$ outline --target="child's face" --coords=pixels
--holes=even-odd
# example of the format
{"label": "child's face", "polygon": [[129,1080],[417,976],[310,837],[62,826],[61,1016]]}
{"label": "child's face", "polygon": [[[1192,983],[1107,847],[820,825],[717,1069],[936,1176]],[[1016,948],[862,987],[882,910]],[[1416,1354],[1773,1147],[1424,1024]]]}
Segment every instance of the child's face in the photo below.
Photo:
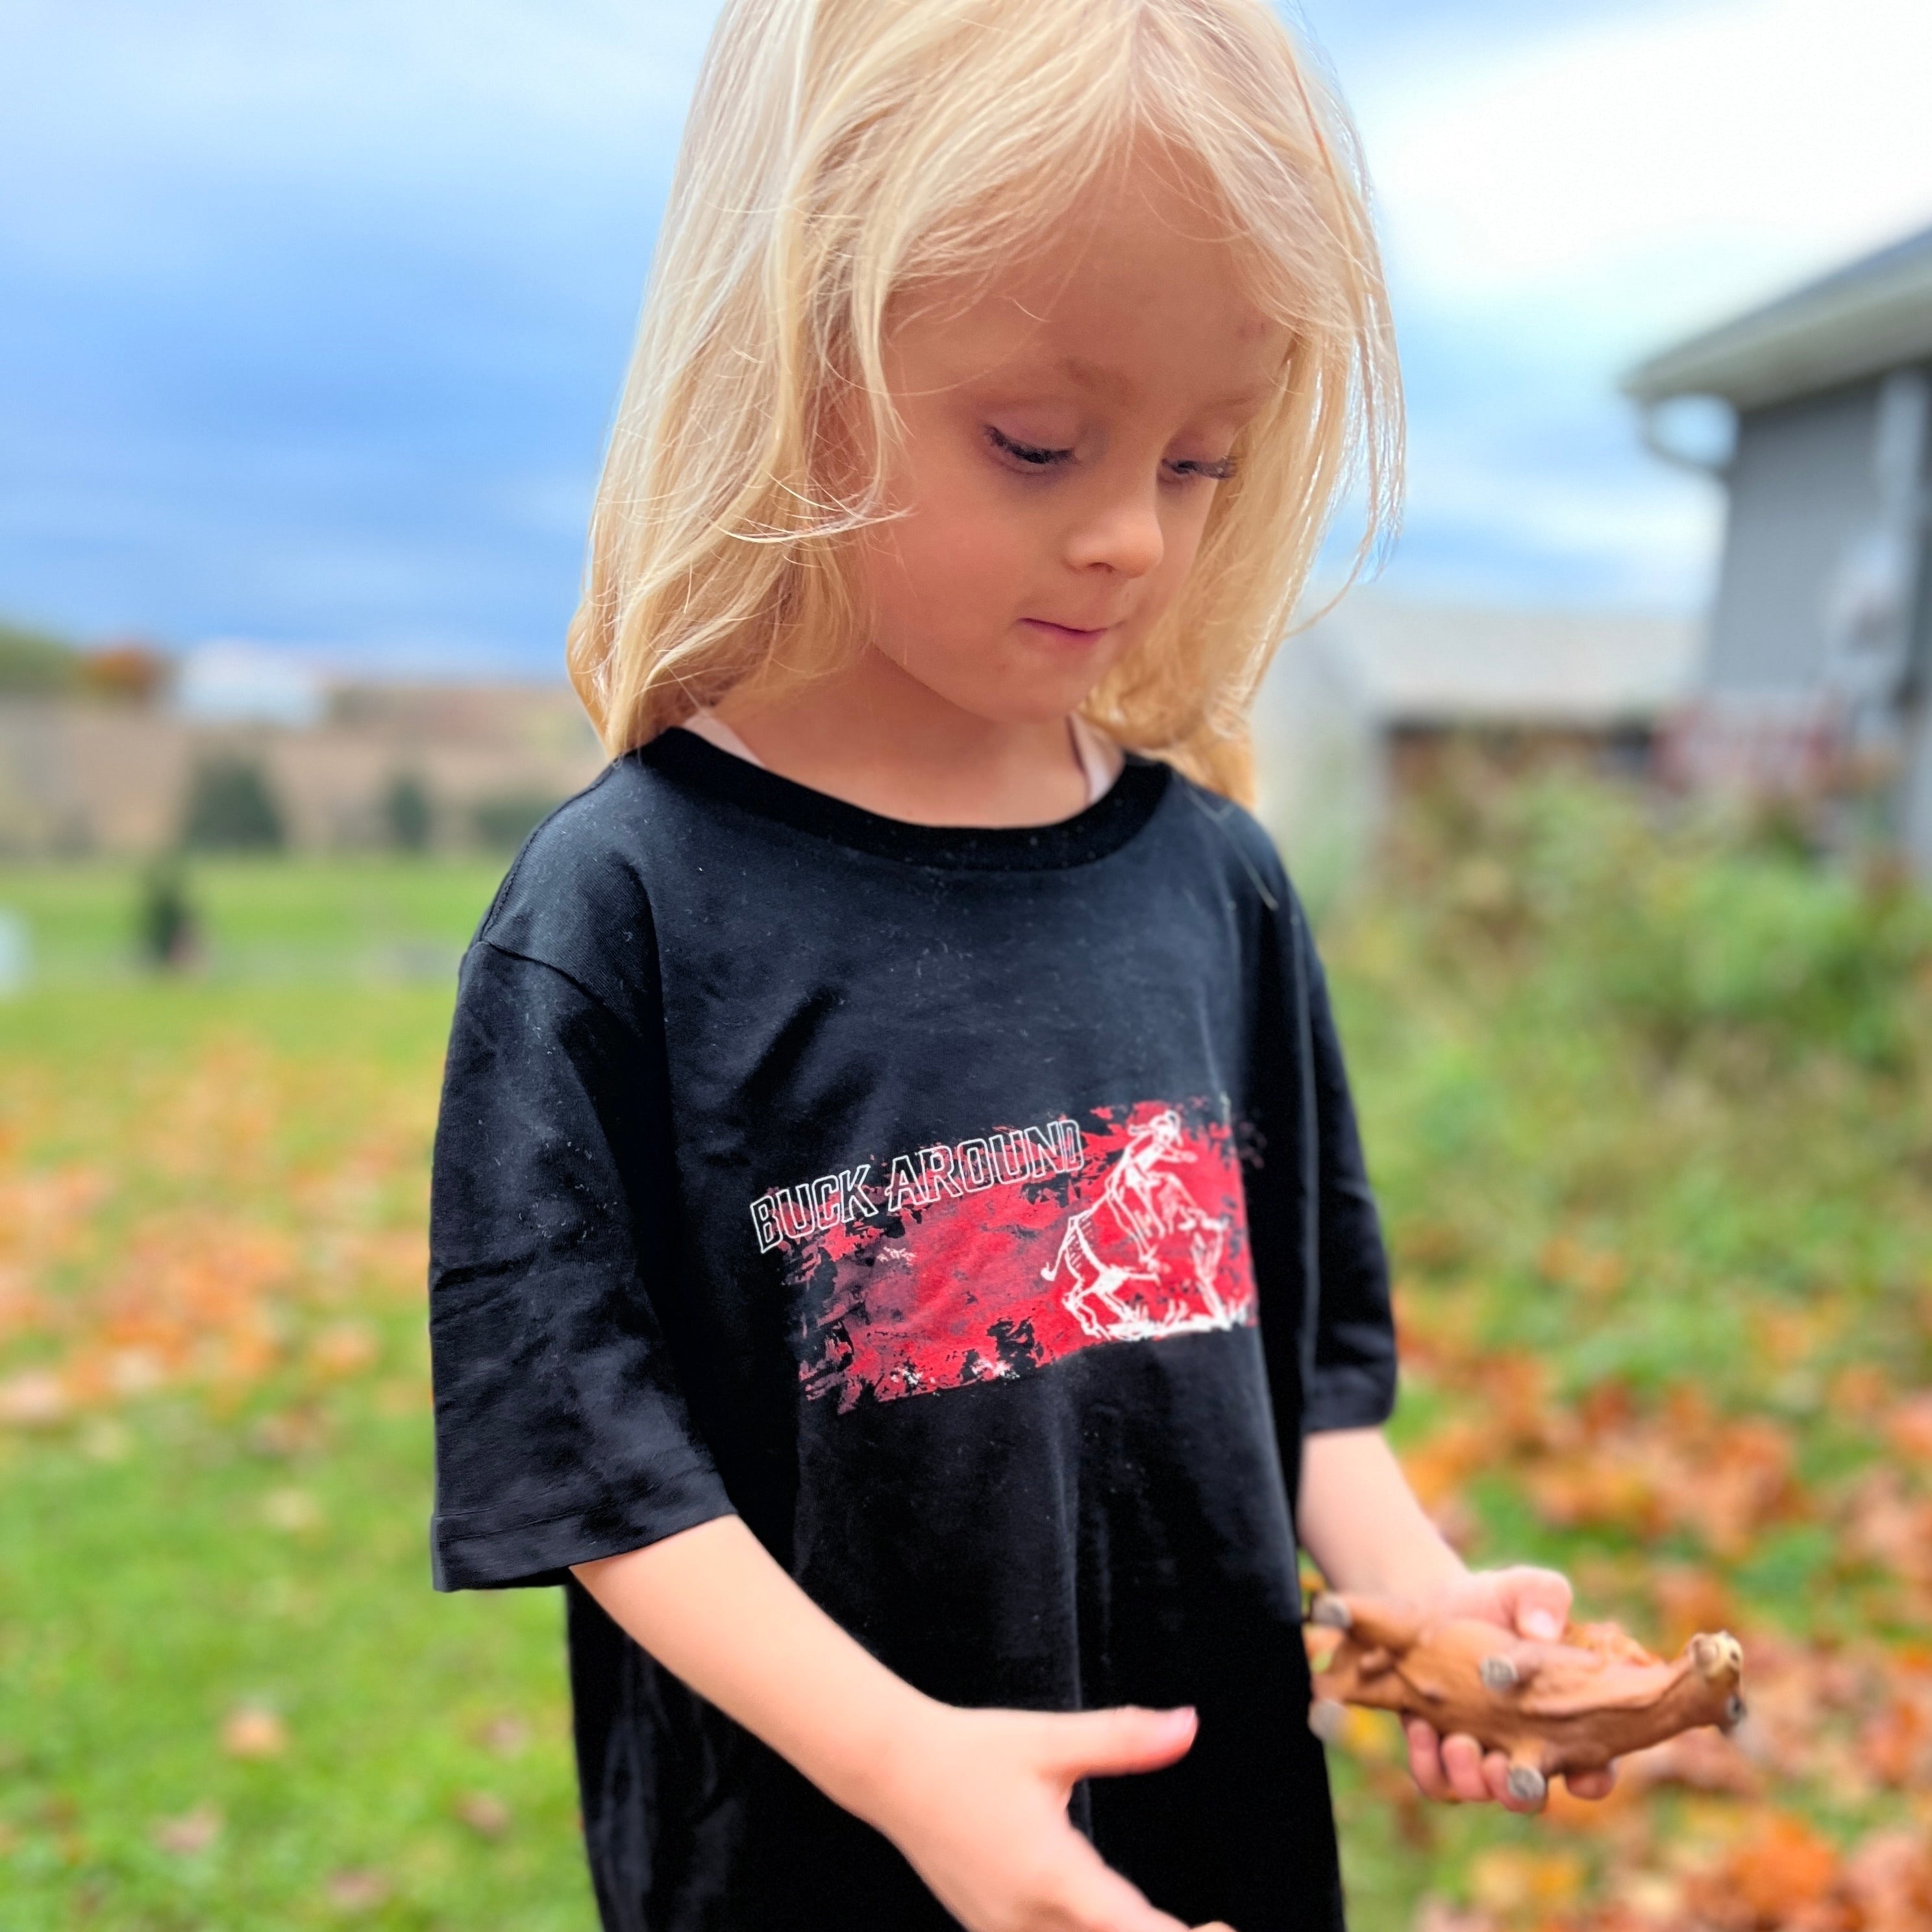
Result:
{"label": "child's face", "polygon": [[1226,244],[1192,237],[1209,225],[1156,177],[1144,175],[1095,202],[1066,224],[1049,255],[1028,260],[968,291],[941,290],[894,324],[887,341],[887,370],[906,440],[892,478],[895,504],[906,514],[868,532],[860,570],[874,645],[934,692],[968,712],[998,723],[1043,721],[1077,708],[1104,673],[1154,626],[1187,574],[1238,433],[1274,392],[1291,339],[1244,295]]}

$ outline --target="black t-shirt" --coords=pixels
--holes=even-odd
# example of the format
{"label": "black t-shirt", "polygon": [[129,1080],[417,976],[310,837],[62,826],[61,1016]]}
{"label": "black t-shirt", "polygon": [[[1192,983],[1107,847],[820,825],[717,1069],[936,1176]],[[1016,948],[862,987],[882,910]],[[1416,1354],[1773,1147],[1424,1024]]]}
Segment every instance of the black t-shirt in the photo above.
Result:
{"label": "black t-shirt", "polygon": [[[568,1564],[632,1549],[733,1510],[844,1629],[923,1691],[960,1704],[1066,1710],[1129,1703],[1198,1707],[1198,1742],[1174,1768],[1082,1786],[1073,1810],[1106,1858],[1177,1916],[1258,1932],[1338,1926],[1341,1908],[1325,1766],[1311,1735],[1292,1510],[1304,1432],[1382,1422],[1395,1386],[1385,1262],[1318,964],[1276,854],[1251,818],[1156,764],[1134,758],[1102,799],[1063,824],[994,831],[913,826],[830,800],[675,730],[614,764],[526,845],[464,961],[436,1150],[430,1290],[438,1460],[434,1574],[442,1588],[562,1582]],[[646,1658],[572,1582],[568,1620],[585,1831],[604,1923],[613,1932],[918,1932],[952,1924],[892,1848]]]}

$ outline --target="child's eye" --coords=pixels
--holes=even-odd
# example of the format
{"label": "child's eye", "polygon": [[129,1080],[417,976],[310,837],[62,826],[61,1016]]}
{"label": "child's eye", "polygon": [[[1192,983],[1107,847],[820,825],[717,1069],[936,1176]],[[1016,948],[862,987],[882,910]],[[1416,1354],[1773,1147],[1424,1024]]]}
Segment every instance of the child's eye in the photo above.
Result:
{"label": "child's eye", "polygon": [[1232,457],[1211,461],[1202,460],[1184,460],[1168,464],[1168,467],[1175,476],[1189,479],[1198,478],[1217,482],[1229,481],[1237,472],[1238,464]]}
{"label": "child's eye", "polygon": [[996,427],[988,424],[985,430],[988,440],[994,447],[1018,462],[1032,468],[1046,469],[1070,460],[1075,453],[1072,448],[1055,448],[1028,444],[1009,436]]}

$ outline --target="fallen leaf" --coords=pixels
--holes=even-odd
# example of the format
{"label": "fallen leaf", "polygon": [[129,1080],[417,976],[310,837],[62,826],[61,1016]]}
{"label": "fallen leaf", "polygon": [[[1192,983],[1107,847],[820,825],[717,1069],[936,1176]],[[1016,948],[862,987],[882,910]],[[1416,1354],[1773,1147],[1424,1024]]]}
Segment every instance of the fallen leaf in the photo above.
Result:
{"label": "fallen leaf", "polygon": [[1858,1913],[1864,1932],[1922,1932],[1932,1924],[1932,1851],[1918,1832],[1900,1828],[1875,1834],[1859,1846],[1845,1864],[1841,1888]]}
{"label": "fallen leaf", "polygon": [[1736,1606],[1730,1592],[1720,1579],[1708,1569],[1685,1564],[1660,1566],[1652,1572],[1649,1580],[1651,1594],[1658,1612],[1660,1638],[1667,1654],[1675,1655],[1694,1634],[1729,1629],[1737,1622]]}
{"label": "fallen leaf", "polygon": [[1478,1854],[1469,1867],[1469,1886],[1472,1902],[1481,1910],[1506,1917],[1560,1910],[1574,1903],[1582,1894],[1586,1874],[1582,1861],[1572,1852],[1548,1852],[1511,1846],[1492,1848]]}
{"label": "fallen leaf", "polygon": [[389,1881],[380,1874],[365,1868],[338,1870],[326,1880],[323,1889],[328,1902],[344,1912],[358,1912],[375,1910],[386,1902],[392,1890]]}
{"label": "fallen leaf", "polygon": [[1847,1553],[1911,1582],[1932,1585],[1932,1503],[1909,1496],[1903,1478],[1895,1468],[1881,1466],[1871,1469],[1852,1489],[1843,1514],[1843,1546]]}
{"label": "fallen leaf", "polygon": [[1759,1822],[1745,1838],[1730,1850],[1717,1864],[1687,1883],[1685,1897],[1694,1914],[1725,1932],[1770,1932],[1792,1922],[1804,1910],[1828,1903],[1839,1874],[1840,1860],[1835,1849],[1802,1820],[1787,1814],[1774,1814]]}
{"label": "fallen leaf", "polygon": [[65,1420],[72,1408],[71,1400],[62,1376],[51,1371],[37,1370],[20,1372],[0,1384],[0,1425],[25,1429],[51,1428]]}
{"label": "fallen leaf", "polygon": [[375,1362],[380,1351],[375,1330],[367,1323],[350,1321],[334,1324],[316,1334],[310,1344],[308,1357],[313,1368],[325,1378],[342,1378],[361,1372]]}
{"label": "fallen leaf", "polygon": [[1923,1788],[1932,1780],[1932,1675],[1898,1670],[1887,1674],[1882,1706],[1868,1716],[1859,1728],[1857,1749],[1862,1764],[1881,1784],[1894,1789]]}
{"label": "fallen leaf", "polygon": [[484,1747],[500,1757],[515,1757],[527,1748],[531,1737],[530,1726],[524,1720],[512,1714],[496,1717],[484,1725],[479,1736]]}
{"label": "fallen leaf", "polygon": [[1492,1915],[1478,1909],[1459,1906],[1436,1895],[1425,1898],[1418,1910],[1414,1924],[1415,1932],[1495,1932],[1498,1922]]}
{"label": "fallen leaf", "polygon": [[272,1491],[263,1499],[262,1516],[269,1526],[286,1534],[299,1534],[316,1529],[322,1522],[322,1510],[311,1493],[298,1488],[286,1488]]}
{"label": "fallen leaf", "polygon": [[221,1834],[224,1822],[221,1812],[206,1802],[179,1816],[158,1822],[152,1834],[156,1844],[163,1851],[180,1856],[196,1856],[208,1850]]}
{"label": "fallen leaf", "polygon": [[512,1823],[512,1813],[502,1799],[490,1793],[479,1791],[462,1793],[455,1801],[452,1809],[458,1819],[480,1836],[491,1840],[500,1839],[507,1833]]}
{"label": "fallen leaf", "polygon": [[288,1748],[289,1737],[284,1722],[275,1712],[260,1705],[244,1705],[232,1711],[223,1723],[220,1736],[223,1748],[231,1756],[245,1760],[262,1760],[280,1755]]}
{"label": "fallen leaf", "polygon": [[1891,1446],[1902,1456],[1922,1464],[1932,1465],[1932,1390],[1912,1395],[1894,1406],[1886,1419],[1886,1433]]}
{"label": "fallen leaf", "polygon": [[327,1445],[329,1432],[328,1420],[320,1411],[305,1408],[294,1408],[261,1418],[251,1427],[248,1437],[250,1448],[256,1454],[270,1458],[290,1458],[317,1451]]}

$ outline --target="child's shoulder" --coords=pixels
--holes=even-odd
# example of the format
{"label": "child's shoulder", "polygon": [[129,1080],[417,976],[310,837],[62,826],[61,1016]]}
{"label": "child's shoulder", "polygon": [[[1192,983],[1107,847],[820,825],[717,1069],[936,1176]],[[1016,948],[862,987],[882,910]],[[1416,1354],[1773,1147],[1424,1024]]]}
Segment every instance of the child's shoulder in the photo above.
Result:
{"label": "child's shoulder", "polygon": [[558,807],[532,832],[515,856],[476,933],[473,944],[562,972],[609,1004],[622,1004],[640,989],[635,982],[652,958],[652,920],[647,880],[650,854],[662,839],[661,788],[634,753],[614,760],[587,788]]}
{"label": "child's shoulder", "polygon": [[1274,839],[1255,814],[1238,802],[1178,772],[1174,781],[1174,803],[1185,816],[1210,863],[1218,866],[1236,898],[1256,896],[1270,913],[1284,911],[1294,902],[1294,892]]}

